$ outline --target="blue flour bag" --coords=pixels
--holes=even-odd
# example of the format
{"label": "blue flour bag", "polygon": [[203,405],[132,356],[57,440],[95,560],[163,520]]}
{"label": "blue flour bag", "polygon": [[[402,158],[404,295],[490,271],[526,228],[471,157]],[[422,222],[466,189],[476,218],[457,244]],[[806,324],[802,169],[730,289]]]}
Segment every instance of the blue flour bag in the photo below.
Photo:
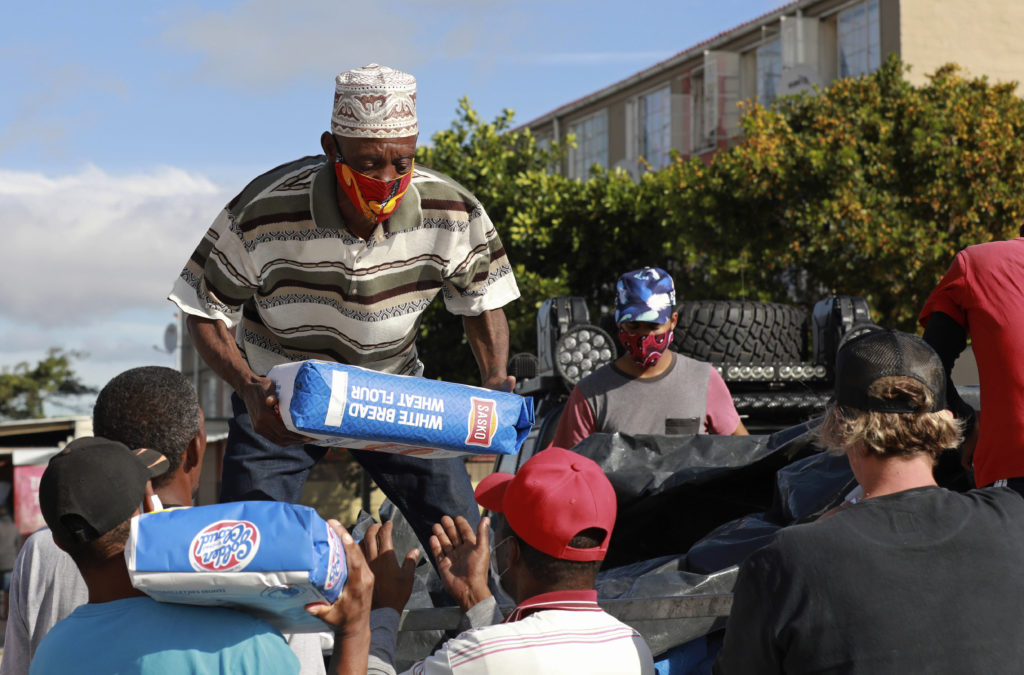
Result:
{"label": "blue flour bag", "polygon": [[125,554],[132,585],[158,601],[185,604],[225,606],[247,611],[266,620],[282,632],[320,632],[332,628],[304,610],[306,604],[322,601],[332,603],[339,597],[348,574],[342,542],[327,523],[311,507],[259,500],[161,511],[134,517]]}
{"label": "blue flour bag", "polygon": [[533,400],[514,394],[477,387],[415,377],[386,374],[359,367],[315,360],[276,365],[267,374],[277,385],[281,418],[288,429],[316,439],[316,444],[438,458],[470,454],[516,454],[534,424]]}

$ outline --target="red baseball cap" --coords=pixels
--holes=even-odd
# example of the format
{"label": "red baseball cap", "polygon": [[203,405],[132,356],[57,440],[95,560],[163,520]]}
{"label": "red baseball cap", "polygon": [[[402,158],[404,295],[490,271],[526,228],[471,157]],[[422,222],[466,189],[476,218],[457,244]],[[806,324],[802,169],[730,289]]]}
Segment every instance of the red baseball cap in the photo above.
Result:
{"label": "red baseball cap", "polygon": [[[489,510],[503,514],[512,530],[530,546],[557,559],[576,561],[597,561],[604,560],[615,521],[617,505],[613,487],[599,466],[590,459],[571,451],[556,447],[550,447],[535,455],[522,465],[517,474],[495,473],[484,478],[475,490],[476,501]],[[570,541],[582,531],[591,528],[599,528],[606,533],[600,546],[583,549],[570,546]]]}

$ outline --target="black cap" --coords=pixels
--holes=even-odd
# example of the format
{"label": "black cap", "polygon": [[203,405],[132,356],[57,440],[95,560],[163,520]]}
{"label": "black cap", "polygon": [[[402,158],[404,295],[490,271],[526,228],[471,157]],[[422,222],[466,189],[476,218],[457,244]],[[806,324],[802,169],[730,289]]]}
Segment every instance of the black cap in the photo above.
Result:
{"label": "black cap", "polygon": [[880,399],[867,395],[871,385],[881,378],[895,376],[910,377],[922,383],[933,394],[934,402],[929,412],[938,412],[946,407],[946,376],[941,360],[931,346],[916,336],[898,331],[878,328],[855,336],[841,345],[836,356],[836,381],[835,398],[838,405],[859,410],[898,413],[914,413],[923,412],[909,399]]}
{"label": "black cap", "polygon": [[39,484],[39,500],[41,512],[56,542],[65,547],[71,547],[94,540],[128,520],[143,501],[148,479],[165,474],[170,464],[162,454],[149,449],[131,450],[122,443],[99,437],[87,437],[74,440],[50,460]]}

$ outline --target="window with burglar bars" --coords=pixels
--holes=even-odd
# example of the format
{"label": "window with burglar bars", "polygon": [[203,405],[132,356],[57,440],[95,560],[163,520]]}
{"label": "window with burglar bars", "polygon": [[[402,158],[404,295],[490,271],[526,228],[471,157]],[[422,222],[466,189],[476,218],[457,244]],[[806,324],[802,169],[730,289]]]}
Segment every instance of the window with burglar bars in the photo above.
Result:
{"label": "window with burglar bars", "polygon": [[568,158],[568,169],[569,177],[584,180],[588,177],[590,168],[596,164],[606,169],[608,162],[608,144],[607,111],[603,110],[584,119],[569,125],[569,133],[575,135],[576,147],[569,149]]}
{"label": "window with burglar bars", "polygon": [[854,77],[874,72],[880,65],[881,51],[880,47],[879,6],[878,0],[870,0],[840,12],[837,21],[837,35],[839,70],[839,77]]}

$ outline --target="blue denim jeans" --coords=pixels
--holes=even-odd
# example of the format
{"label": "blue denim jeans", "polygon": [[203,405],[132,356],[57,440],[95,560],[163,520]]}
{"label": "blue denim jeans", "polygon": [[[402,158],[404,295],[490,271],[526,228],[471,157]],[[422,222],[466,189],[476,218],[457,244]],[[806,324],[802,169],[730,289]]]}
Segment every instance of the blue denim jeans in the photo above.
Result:
{"label": "blue denim jeans", "polygon": [[[428,459],[378,452],[351,450],[351,454],[369,474],[377,485],[405,517],[421,542],[423,552],[430,556],[429,540],[433,524],[439,522],[442,515],[465,516],[475,529],[480,519],[479,510],[474,498],[472,485],[464,464],[460,458],[442,459]],[[269,500],[298,503],[310,469],[326,454],[327,448],[313,445],[281,446],[272,443],[255,432],[244,404],[237,394],[232,394],[233,418],[230,422],[223,468],[220,501]]]}

